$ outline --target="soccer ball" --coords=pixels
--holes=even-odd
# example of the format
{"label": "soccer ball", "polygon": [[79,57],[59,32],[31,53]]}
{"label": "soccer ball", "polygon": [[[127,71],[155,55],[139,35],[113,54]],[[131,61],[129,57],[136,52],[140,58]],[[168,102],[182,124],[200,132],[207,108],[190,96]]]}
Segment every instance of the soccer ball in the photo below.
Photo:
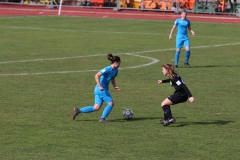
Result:
{"label": "soccer ball", "polygon": [[131,119],[133,116],[133,111],[130,109],[125,109],[123,112],[123,118],[127,120]]}

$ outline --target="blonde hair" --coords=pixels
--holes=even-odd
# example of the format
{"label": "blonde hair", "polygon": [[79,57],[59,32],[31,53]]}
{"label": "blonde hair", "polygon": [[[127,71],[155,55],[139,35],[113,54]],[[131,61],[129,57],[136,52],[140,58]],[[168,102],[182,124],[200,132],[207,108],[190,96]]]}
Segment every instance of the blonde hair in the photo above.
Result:
{"label": "blonde hair", "polygon": [[166,69],[167,71],[167,76],[171,79],[173,79],[177,74],[174,70],[174,65],[170,64],[167,64],[167,63],[162,66],[162,67]]}

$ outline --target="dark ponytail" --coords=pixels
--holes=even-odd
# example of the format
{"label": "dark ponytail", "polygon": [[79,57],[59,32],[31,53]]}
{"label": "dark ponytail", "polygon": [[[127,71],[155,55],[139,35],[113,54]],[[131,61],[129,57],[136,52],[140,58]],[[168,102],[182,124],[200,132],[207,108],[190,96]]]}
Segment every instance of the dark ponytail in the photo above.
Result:
{"label": "dark ponytail", "polygon": [[110,59],[112,65],[114,62],[120,62],[120,60],[121,62],[120,57],[116,56],[111,55],[113,54],[108,54],[107,57],[109,61]]}

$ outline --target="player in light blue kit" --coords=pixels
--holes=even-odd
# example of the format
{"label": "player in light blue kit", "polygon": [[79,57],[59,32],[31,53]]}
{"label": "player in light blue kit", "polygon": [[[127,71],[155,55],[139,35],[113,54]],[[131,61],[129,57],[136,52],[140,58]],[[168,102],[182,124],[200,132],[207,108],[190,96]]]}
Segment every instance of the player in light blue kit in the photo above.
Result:
{"label": "player in light blue kit", "polygon": [[181,16],[181,18],[178,18],[175,22],[172,28],[169,36],[169,40],[173,39],[172,38],[172,34],[177,26],[178,28],[178,30],[176,38],[176,45],[175,62],[175,66],[177,69],[178,65],[179,57],[181,49],[184,45],[186,52],[186,56],[184,65],[189,68],[190,68],[189,62],[190,54],[190,42],[188,38],[188,30],[192,33],[193,37],[195,35],[194,31],[191,28],[190,20],[186,19],[187,13],[186,11],[182,11]]}
{"label": "player in light blue kit", "polygon": [[73,121],[79,113],[88,113],[92,112],[99,111],[104,101],[108,104],[107,105],[104,109],[100,120],[99,121],[99,122],[104,123],[108,122],[106,119],[106,118],[110,113],[111,112],[114,105],[114,102],[112,97],[108,89],[109,84],[111,80],[111,82],[114,88],[118,91],[120,90],[120,88],[116,86],[115,76],[116,77],[117,76],[119,67],[121,62],[120,57],[116,56],[111,55],[113,54],[108,54],[107,56],[109,61],[111,61],[111,65],[104,68],[95,74],[95,80],[97,84],[96,85],[94,90],[95,100],[94,106],[87,106],[83,108],[77,109],[79,108],[73,108],[73,116],[72,114]]}

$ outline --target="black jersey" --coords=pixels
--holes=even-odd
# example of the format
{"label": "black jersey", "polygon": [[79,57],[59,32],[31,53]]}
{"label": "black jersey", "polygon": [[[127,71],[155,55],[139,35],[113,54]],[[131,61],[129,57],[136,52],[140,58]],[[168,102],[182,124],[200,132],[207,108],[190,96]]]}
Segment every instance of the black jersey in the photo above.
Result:
{"label": "black jersey", "polygon": [[192,97],[192,94],[191,93],[185,84],[182,78],[178,75],[176,75],[173,79],[169,79],[171,78],[164,80],[162,80],[162,83],[165,83],[170,82],[170,85],[174,87],[175,88],[175,92],[173,92],[182,96],[185,96]]}

